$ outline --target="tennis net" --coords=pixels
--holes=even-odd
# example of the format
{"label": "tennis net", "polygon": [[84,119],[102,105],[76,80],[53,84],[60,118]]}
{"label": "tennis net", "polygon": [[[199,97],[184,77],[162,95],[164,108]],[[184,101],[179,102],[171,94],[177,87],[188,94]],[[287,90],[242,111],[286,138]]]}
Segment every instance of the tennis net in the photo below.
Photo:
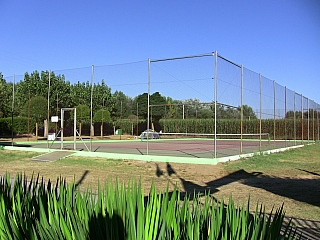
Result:
{"label": "tennis net", "polygon": [[229,139],[236,140],[245,140],[260,141],[258,140],[265,141],[270,141],[270,137],[269,133],[253,134],[215,134],[195,133],[159,133],[160,138],[162,139],[166,139],[187,140],[191,140],[195,139],[204,140],[212,140],[216,138],[218,140],[225,140]]}

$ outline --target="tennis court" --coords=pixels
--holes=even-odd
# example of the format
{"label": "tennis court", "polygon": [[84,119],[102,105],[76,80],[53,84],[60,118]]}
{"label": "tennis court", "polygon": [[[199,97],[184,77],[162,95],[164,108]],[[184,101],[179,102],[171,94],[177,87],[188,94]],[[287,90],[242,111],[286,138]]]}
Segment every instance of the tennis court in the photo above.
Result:
{"label": "tennis court", "polygon": [[[139,159],[139,156],[144,156],[143,161],[148,156],[160,156],[201,159],[225,158],[247,154],[255,153],[294,146],[302,144],[301,142],[285,140],[279,140],[273,141],[264,136],[263,138],[255,136],[247,136],[243,139],[238,138],[238,136],[220,136],[215,142],[213,136],[209,135],[201,136],[197,135],[175,134],[167,135],[163,134],[160,139],[148,139],[144,140],[131,138],[132,139],[118,140],[85,140],[77,139],[76,142],[72,141],[48,141],[26,142],[20,142],[16,144],[21,147],[26,146],[32,148],[55,150],[74,150],[82,152],[114,154],[119,155],[119,159],[123,158],[120,155],[126,155],[127,160],[130,154],[136,159]],[[232,137],[235,139],[230,139]]]}

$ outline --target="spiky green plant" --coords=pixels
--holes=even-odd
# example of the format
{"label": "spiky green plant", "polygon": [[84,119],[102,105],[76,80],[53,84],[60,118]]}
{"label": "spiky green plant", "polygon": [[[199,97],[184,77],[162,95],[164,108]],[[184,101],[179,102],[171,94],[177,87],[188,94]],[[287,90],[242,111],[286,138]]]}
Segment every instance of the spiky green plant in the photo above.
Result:
{"label": "spiky green plant", "polygon": [[138,240],[143,239],[147,240],[156,239],[271,239],[294,239],[295,233],[291,227],[287,226],[283,237],[280,233],[284,218],[283,205],[273,214],[266,214],[263,208],[257,209],[253,215],[249,213],[249,200],[246,206],[236,207],[230,196],[229,203],[219,202],[212,198],[209,192],[203,196],[196,193],[192,196],[187,195],[181,198],[181,193],[176,190],[169,192],[168,187],[164,193],[158,192],[153,183],[149,194],[145,195],[140,182],[129,182],[126,186],[116,181],[98,185],[98,191],[94,192],[87,188],[84,192],[79,190],[74,183],[68,185],[63,178],[58,178],[55,184],[50,180],[46,182],[38,176],[29,180],[21,174],[16,175],[13,185],[9,173],[0,178],[0,239],[129,239]]}

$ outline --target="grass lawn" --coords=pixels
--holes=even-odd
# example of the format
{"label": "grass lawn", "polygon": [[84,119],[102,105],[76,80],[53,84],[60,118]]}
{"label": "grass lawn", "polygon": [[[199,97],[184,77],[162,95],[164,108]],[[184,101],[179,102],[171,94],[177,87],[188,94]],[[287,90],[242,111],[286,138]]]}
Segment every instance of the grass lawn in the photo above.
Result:
{"label": "grass lawn", "polygon": [[1,175],[8,171],[13,178],[19,172],[24,173],[29,177],[33,174],[39,174],[46,180],[50,179],[54,181],[61,176],[69,182],[75,181],[82,188],[90,187],[96,190],[98,182],[113,181],[117,179],[125,184],[131,180],[141,180],[147,194],[153,180],[159,191],[164,190],[168,185],[170,190],[176,186],[183,192],[193,193],[195,191],[202,194],[208,191],[218,200],[226,200],[231,194],[235,202],[240,204],[245,203],[250,195],[252,211],[257,203],[265,205],[267,213],[283,204],[287,216],[302,219],[320,221],[320,143],[280,153],[264,156],[256,156],[246,159],[214,165],[205,165],[149,162],[126,160],[115,160],[100,158],[69,157],[53,162],[39,162],[29,160],[40,153],[16,151],[0,150]]}

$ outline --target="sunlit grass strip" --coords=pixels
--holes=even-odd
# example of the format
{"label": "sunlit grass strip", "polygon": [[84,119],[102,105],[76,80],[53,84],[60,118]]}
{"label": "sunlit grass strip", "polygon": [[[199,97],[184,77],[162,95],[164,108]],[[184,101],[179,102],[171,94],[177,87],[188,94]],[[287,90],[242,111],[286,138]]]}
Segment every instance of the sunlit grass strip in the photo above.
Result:
{"label": "sunlit grass strip", "polygon": [[[110,181],[103,185],[99,184],[97,193],[87,189],[83,192],[77,189],[75,184],[68,184],[60,177],[54,185],[50,180],[46,184],[39,176],[28,179],[20,174],[15,177],[14,184],[11,184],[11,177],[7,174],[0,178],[0,233],[1,239],[138,239],[237,239],[285,239],[280,235],[284,217],[283,206],[279,208],[271,218],[262,207],[257,209],[253,215],[249,213],[250,199],[246,206],[236,207],[231,197],[227,204],[214,200],[209,193],[202,197],[195,194],[191,197],[184,197],[182,202],[180,191],[176,191],[159,193],[152,183],[150,192],[146,197],[140,183],[130,181],[127,186],[121,185],[118,181],[114,184]],[[285,231],[286,239],[294,239],[294,233],[288,225]]]}

